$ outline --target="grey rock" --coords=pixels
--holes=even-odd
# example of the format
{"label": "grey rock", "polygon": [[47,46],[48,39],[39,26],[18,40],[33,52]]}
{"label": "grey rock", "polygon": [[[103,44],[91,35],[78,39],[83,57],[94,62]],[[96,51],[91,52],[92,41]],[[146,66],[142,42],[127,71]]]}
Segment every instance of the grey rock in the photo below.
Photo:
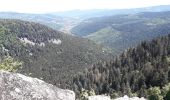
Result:
{"label": "grey rock", "polygon": [[88,100],[111,100],[109,96],[101,95],[96,95],[94,96],[90,96],[89,95]]}
{"label": "grey rock", "polygon": [[0,100],[75,100],[75,93],[73,91],[61,89],[54,86],[36,78],[33,78],[22,75],[23,74],[12,73],[4,71],[0,71]]}
{"label": "grey rock", "polygon": [[113,100],[146,100],[143,96],[142,98],[136,97],[131,97],[131,98],[126,95],[123,97],[121,97]]}

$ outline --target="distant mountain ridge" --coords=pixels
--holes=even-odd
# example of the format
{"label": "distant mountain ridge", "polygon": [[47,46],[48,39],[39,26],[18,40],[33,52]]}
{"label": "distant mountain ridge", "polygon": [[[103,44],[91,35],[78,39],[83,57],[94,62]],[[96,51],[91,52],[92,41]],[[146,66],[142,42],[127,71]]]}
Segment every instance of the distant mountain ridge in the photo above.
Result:
{"label": "distant mountain ridge", "polygon": [[113,16],[108,16],[92,18],[88,19],[83,21],[72,29],[72,33],[78,36],[87,38],[92,40],[96,42],[97,43],[107,46],[111,48],[116,52],[120,52],[119,53],[126,49],[130,47],[132,47],[140,43],[141,41],[148,40],[152,39],[158,36],[166,35],[166,34],[170,33],[170,11],[166,11],[164,12],[145,12],[134,14],[117,15]]}
{"label": "distant mountain ridge", "polygon": [[162,5],[158,6],[144,7],[138,8],[122,9],[100,9],[84,10],[76,10],[61,12],[52,13],[50,14],[55,15],[67,17],[74,17],[82,19],[82,18],[85,19],[95,17],[109,16],[113,15],[126,14],[133,14],[141,12],[159,12],[166,11],[170,11],[170,5]]}
{"label": "distant mountain ridge", "polygon": [[18,19],[28,21],[37,22],[48,26],[52,28],[57,30],[60,29],[61,25],[62,21],[63,23],[63,18],[61,17],[48,14],[30,14],[24,13],[8,12],[0,12],[0,18],[3,19]]}
{"label": "distant mountain ridge", "polygon": [[125,9],[101,9],[83,10],[77,10],[61,12],[57,12],[41,14],[29,14],[25,13],[7,12],[0,12],[0,18],[11,19],[18,19],[28,21],[37,22],[43,24],[56,30],[59,30],[67,33],[70,32],[71,28],[76,25],[80,22],[85,19],[96,17],[109,16],[123,14],[133,14],[141,12],[155,12],[170,11],[170,5],[163,5],[159,6],[145,7],[141,8]]}

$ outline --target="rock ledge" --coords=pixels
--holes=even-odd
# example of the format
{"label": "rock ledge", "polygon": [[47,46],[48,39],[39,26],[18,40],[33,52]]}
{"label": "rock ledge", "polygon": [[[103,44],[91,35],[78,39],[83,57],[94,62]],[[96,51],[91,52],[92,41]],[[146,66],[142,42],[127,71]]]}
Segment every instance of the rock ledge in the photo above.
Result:
{"label": "rock ledge", "polygon": [[73,91],[61,89],[54,86],[36,78],[33,78],[22,75],[23,74],[12,73],[4,71],[0,71],[0,100],[75,100],[75,93]]}

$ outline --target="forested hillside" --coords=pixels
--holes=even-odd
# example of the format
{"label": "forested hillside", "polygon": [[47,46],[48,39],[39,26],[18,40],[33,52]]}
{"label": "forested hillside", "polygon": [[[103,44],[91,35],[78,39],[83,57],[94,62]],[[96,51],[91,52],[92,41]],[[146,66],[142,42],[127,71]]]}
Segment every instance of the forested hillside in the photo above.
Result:
{"label": "forested hillside", "polygon": [[[135,48],[131,48],[125,51],[120,55],[116,57],[112,60],[107,62],[101,62],[96,64],[91,68],[86,70],[81,74],[74,78],[73,82],[72,87],[77,93],[77,94],[82,95],[82,93],[86,91],[86,93],[90,95],[91,93],[96,94],[107,94],[112,96],[113,97],[124,96],[122,95],[136,96],[150,98],[150,100],[161,100],[163,99],[158,99],[159,96],[166,98],[167,99],[164,100],[170,100],[165,97],[170,94],[166,94],[168,90],[170,93],[170,85],[166,85],[170,82],[170,35],[169,35],[167,36],[166,36],[154,39],[151,41],[147,41],[143,42],[140,44]],[[157,95],[156,99],[152,99]]]}
{"label": "forested hillside", "polygon": [[84,37],[85,37],[94,41],[97,43],[107,46],[113,49],[114,51],[114,53],[120,53],[127,48],[135,46],[142,41],[147,40],[149,40],[155,38],[155,37],[165,35],[170,32],[170,12],[166,11],[168,12],[147,12],[135,14],[122,15],[118,15],[106,17],[90,18],[92,19],[85,20],[81,23],[72,29],[72,33],[79,36]]}
{"label": "forested hillside", "polygon": [[[11,56],[15,59],[17,59],[22,62],[23,62],[23,66],[22,69],[17,72],[21,72],[20,73],[45,80],[45,81],[56,85],[61,85],[58,83],[61,83],[62,87],[65,83],[66,81],[71,80],[72,76],[80,72],[85,68],[98,61],[106,60],[111,58],[108,55],[107,50],[101,46],[97,45],[93,42],[87,39],[84,39],[67,35],[52,29],[40,24],[18,20],[13,20],[1,19],[0,22],[0,58],[2,59],[6,56]],[[67,87],[66,84],[65,87]]]}

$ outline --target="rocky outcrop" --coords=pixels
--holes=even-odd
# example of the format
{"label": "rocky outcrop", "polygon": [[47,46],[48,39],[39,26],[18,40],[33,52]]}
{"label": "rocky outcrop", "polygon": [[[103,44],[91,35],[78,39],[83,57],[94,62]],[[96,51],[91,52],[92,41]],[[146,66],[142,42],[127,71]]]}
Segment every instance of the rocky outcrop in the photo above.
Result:
{"label": "rocky outcrop", "polygon": [[56,87],[50,84],[46,83],[43,81],[38,79],[25,76],[21,74],[12,73],[4,71],[0,71],[0,100],[75,100],[75,93],[72,91],[68,90],[64,90]]}
{"label": "rocky outcrop", "polygon": [[89,95],[88,100],[111,100],[109,96],[101,95],[97,95],[95,96],[90,96]]}

